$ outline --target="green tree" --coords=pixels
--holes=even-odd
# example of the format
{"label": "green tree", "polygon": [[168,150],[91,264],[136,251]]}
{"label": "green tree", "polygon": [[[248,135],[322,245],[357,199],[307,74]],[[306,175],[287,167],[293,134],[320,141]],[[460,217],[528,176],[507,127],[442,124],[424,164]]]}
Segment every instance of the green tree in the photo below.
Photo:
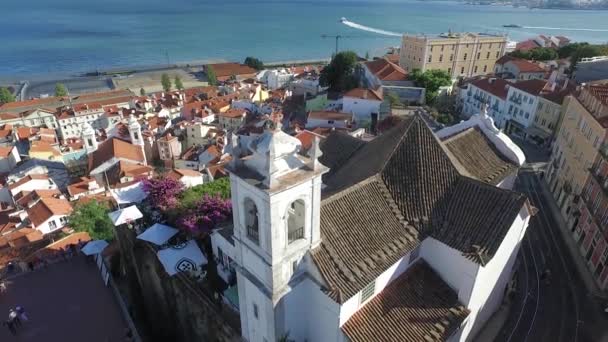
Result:
{"label": "green tree", "polygon": [[64,84],[60,83],[57,83],[55,87],[55,96],[57,97],[61,97],[69,95],[67,89]]}
{"label": "green tree", "polygon": [[174,82],[176,89],[181,90],[185,89],[184,88],[183,84],[180,77],[176,75],[174,81]]}
{"label": "green tree", "polygon": [[576,51],[580,48],[584,46],[588,46],[590,44],[586,42],[581,42],[579,43],[571,43],[564,46],[558,49],[558,54],[559,58],[568,58],[573,56]]}
{"label": "green tree", "polygon": [[208,65],[206,69],[207,78],[208,82],[209,85],[216,86],[218,83],[218,81],[214,70],[212,66]]}
{"label": "green tree", "polygon": [[335,55],[327,66],[321,71],[320,82],[321,86],[327,86],[332,91],[340,92],[349,90],[358,86],[354,74],[357,61],[357,56],[355,52],[351,51],[342,51]]}
{"label": "green tree", "polygon": [[443,86],[449,86],[452,82],[451,77],[446,71],[434,69],[435,70],[427,70],[423,72],[418,69],[414,69],[409,77],[418,87],[422,87],[426,89],[425,95],[427,104],[433,103],[437,95],[438,90]]}
{"label": "green tree", "polygon": [[262,61],[256,58],[250,56],[245,58],[244,63],[246,65],[257,70],[261,70],[264,69],[264,65]]}
{"label": "green tree", "polygon": [[69,218],[69,225],[75,230],[79,232],[87,232],[92,239],[98,239],[109,240],[113,238],[113,232],[114,226],[108,215],[110,209],[105,205],[101,204],[96,201],[91,201],[83,203],[78,203]]}
{"label": "green tree", "polygon": [[161,83],[163,90],[167,92],[171,90],[172,85],[171,80],[168,74],[164,73],[161,76]]}
{"label": "green tree", "polygon": [[145,96],[146,94],[146,92],[144,88],[142,88],[144,87],[140,88],[140,94],[141,96]]}
{"label": "green tree", "polygon": [[180,196],[180,207],[185,208],[191,208],[206,195],[218,195],[223,198],[227,199],[231,197],[230,182],[228,177],[224,177],[216,180],[212,182],[206,183],[189,188],[182,192]]}
{"label": "green tree", "polygon": [[14,95],[10,92],[8,88],[4,87],[1,87],[0,90],[0,104],[9,103],[9,102],[13,102],[16,100],[15,99]]}
{"label": "green tree", "polygon": [[559,58],[559,53],[554,49],[541,47],[539,48],[535,48],[528,51],[517,50],[510,53],[509,55],[513,57],[526,59],[531,60],[545,61],[549,60],[553,60]]}
{"label": "green tree", "polygon": [[368,50],[365,55],[365,59],[368,60],[370,59],[370,55]]}

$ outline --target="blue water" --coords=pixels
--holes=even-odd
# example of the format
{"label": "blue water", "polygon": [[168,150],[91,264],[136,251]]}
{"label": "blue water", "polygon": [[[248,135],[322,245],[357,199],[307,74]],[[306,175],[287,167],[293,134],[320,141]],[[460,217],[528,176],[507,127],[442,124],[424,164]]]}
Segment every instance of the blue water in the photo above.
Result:
{"label": "blue water", "polygon": [[399,37],[386,37],[348,27],[338,22],[341,16],[360,24],[389,31],[437,33],[450,29],[454,31],[507,32],[511,39],[520,40],[540,33],[563,34],[577,41],[608,42],[608,32],[566,31],[551,31],[539,29],[513,29],[506,31],[501,25],[510,23],[531,26],[608,29],[608,11],[533,10],[499,6],[472,6],[454,2],[426,2],[411,0],[328,0],[324,1],[236,0],[162,0],[3,0],[0,15],[0,75],[25,75],[89,71],[99,68],[166,63],[168,55],[170,62],[210,59],[242,60],[247,54],[269,61],[297,60],[327,57],[333,52],[335,40],[321,38],[321,34],[352,36],[340,42],[340,49],[353,49],[360,53],[381,54],[383,47],[400,45]]}

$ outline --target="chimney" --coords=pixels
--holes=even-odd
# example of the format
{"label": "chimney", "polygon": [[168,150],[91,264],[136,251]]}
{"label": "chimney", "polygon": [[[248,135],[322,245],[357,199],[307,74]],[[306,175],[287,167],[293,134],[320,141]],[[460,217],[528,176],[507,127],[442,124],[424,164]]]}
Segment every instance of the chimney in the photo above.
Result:
{"label": "chimney", "polygon": [[315,135],[313,139],[312,145],[308,153],[308,155],[312,160],[312,166],[313,170],[318,171],[321,167],[322,165],[318,159],[322,156],[322,152],[320,148],[320,140],[319,136]]}
{"label": "chimney", "polygon": [[489,78],[488,82],[490,83],[488,84],[493,84],[496,80],[496,78]]}
{"label": "chimney", "polygon": [[88,183],[88,190],[95,190],[99,188],[99,186],[95,180],[96,179],[90,179]]}

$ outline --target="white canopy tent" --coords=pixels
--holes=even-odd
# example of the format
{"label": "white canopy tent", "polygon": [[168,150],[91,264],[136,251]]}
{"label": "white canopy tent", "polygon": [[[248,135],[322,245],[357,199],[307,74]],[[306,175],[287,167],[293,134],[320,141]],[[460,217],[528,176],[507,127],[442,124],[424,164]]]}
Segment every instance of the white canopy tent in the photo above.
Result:
{"label": "white canopy tent", "polygon": [[114,226],[118,226],[143,217],[143,214],[139,210],[136,205],[134,205],[112,212],[108,214],[114,225]]}
{"label": "white canopy tent", "polygon": [[111,189],[111,194],[118,204],[139,203],[145,199],[148,195],[143,189],[142,181],[122,188]]}
{"label": "white canopy tent", "polygon": [[141,234],[137,236],[138,239],[150,242],[155,244],[159,246],[164,244],[172,237],[178,233],[178,230],[172,227],[162,224],[156,223],[148,228]]}
{"label": "white canopy tent", "polygon": [[190,241],[163,249],[157,252],[157,255],[165,270],[171,277],[179,272],[197,271],[201,265],[207,264],[207,260],[194,240],[190,240]]}
{"label": "white canopy tent", "polygon": [[82,248],[82,252],[86,255],[100,254],[109,244],[104,240],[94,240],[89,242]]}

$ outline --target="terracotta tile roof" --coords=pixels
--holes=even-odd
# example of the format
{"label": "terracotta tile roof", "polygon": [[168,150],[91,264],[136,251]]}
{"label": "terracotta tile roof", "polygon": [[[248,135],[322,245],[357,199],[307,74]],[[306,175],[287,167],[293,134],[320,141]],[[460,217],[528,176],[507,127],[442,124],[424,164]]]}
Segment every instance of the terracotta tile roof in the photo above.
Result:
{"label": "terracotta tile roof", "polygon": [[313,259],[329,286],[327,293],[330,297],[340,303],[349,299],[419,244],[418,231],[396,215],[397,207],[382,180],[376,177],[372,178],[324,200],[321,207],[321,224],[322,244],[312,253]]}
{"label": "terracotta tile roof", "polygon": [[153,171],[153,168],[149,166],[140,164],[136,164],[129,162],[121,161],[118,163],[121,177],[127,176],[128,177],[135,177],[148,174]]}
{"label": "terracotta tile roof", "polygon": [[4,146],[0,146],[0,157],[3,158],[7,158],[11,153],[14,147],[15,146],[10,146],[6,147]]}
{"label": "terracotta tile roof", "polygon": [[46,197],[39,200],[35,205],[30,208],[26,210],[31,223],[36,227],[40,225],[50,218],[55,215],[68,215],[73,211],[72,207],[68,201],[63,199],[58,199],[50,197]]}
{"label": "terracotta tile roof", "polygon": [[219,113],[218,116],[230,118],[240,118],[246,116],[247,112],[245,109],[229,109],[229,110],[223,113]]}
{"label": "terracotta tile roof", "polygon": [[219,63],[206,65],[212,67],[217,77],[229,77],[233,75],[239,76],[240,75],[252,75],[257,73],[258,71],[248,66],[237,63],[232,63]]}
{"label": "terracotta tile roof", "polygon": [[38,140],[40,141],[36,141],[32,142],[30,148],[29,153],[51,153],[56,157],[60,157],[61,155],[60,151],[58,150],[47,141],[43,140]]}
{"label": "terracotta tile roof", "polygon": [[32,129],[28,127],[21,127],[17,128],[17,138],[20,140],[26,140],[35,135]]}
{"label": "terracotta tile roof", "polygon": [[0,120],[11,120],[18,119],[19,117],[19,115],[12,113],[0,113]]}
{"label": "terracotta tile roof", "polygon": [[545,80],[533,79],[531,80],[526,80],[517,82],[512,84],[511,86],[518,89],[535,96],[538,96],[545,87],[547,81]]}
{"label": "terracotta tile roof", "polygon": [[21,223],[21,219],[18,215],[10,216],[8,214],[4,213],[0,215],[0,236],[1,236],[13,230]]}
{"label": "terracotta tile roof", "polygon": [[376,90],[360,88],[354,88],[344,94],[344,97],[350,97],[362,99],[374,100],[381,101],[383,100],[382,89],[380,88]]}
{"label": "terracotta tile roof", "polygon": [[38,189],[30,192],[28,191],[22,191],[13,197],[20,206],[26,208],[29,202],[42,198],[59,198],[61,192],[57,189]]}
{"label": "terracotta tile roof", "polygon": [[40,241],[43,239],[43,235],[38,231],[34,229],[30,228],[22,228],[12,232],[0,237],[0,247],[4,247],[8,246],[14,249],[20,249],[29,245],[34,242]]}
{"label": "terracotta tile roof", "polygon": [[408,76],[407,72],[402,68],[396,64],[384,58],[380,58],[375,60],[364,63],[370,71],[372,73],[382,81],[403,81],[407,80]]}
{"label": "terracotta tile roof", "polygon": [[506,100],[508,93],[508,86],[512,84],[500,78],[484,78],[478,79],[469,83],[476,87],[489,93],[504,100]]}
{"label": "terracotta tile roof", "polygon": [[72,196],[86,192],[92,190],[88,188],[91,181],[97,183],[95,179],[91,177],[81,177],[78,181],[71,184],[67,186],[68,193]]}
{"label": "terracotta tile roof", "polygon": [[352,120],[352,114],[330,111],[310,111],[308,114],[308,119],[330,120],[341,121],[348,121]]}
{"label": "terracotta tile roof", "polygon": [[207,170],[210,175],[215,179],[228,176],[228,172],[225,170],[225,166],[232,160],[232,156],[228,156],[225,158],[220,162],[216,164],[207,167]]}
{"label": "terracotta tile roof", "polygon": [[458,166],[459,170],[465,170],[464,174],[474,178],[493,185],[497,185],[508,176],[517,172],[518,167],[499,152],[492,142],[491,143],[484,134],[478,127],[467,129],[452,136],[445,140],[444,143],[450,152],[450,156],[454,164]]}
{"label": "terracotta tile roof", "polygon": [[9,189],[12,190],[32,180],[49,180],[49,179],[48,175],[30,174],[9,185]]}
{"label": "terracotta tile roof", "polygon": [[[344,301],[367,285],[378,274],[385,270],[384,259],[397,260],[405,254],[411,243],[417,244],[417,234],[428,235],[470,256],[473,261],[484,264],[491,259],[526,201],[525,195],[495,187],[461,175],[451,161],[445,148],[419,116],[414,116],[371,141],[363,144],[351,141],[355,145],[349,148],[340,147],[335,150],[354,151],[331,172],[324,182],[327,186],[324,190],[321,211],[321,235],[334,237],[324,239],[312,257],[329,287],[329,295],[338,301]],[[357,236],[358,232],[379,227],[396,230],[395,232],[371,233],[355,242],[348,236]],[[330,135],[321,146],[324,153],[332,150]],[[408,234],[411,238],[395,235],[398,225],[400,234]],[[345,145],[348,140],[337,140],[338,144]]]}
{"label": "terracotta tile roof", "polygon": [[[556,89],[552,91],[549,89],[542,89],[540,96],[552,102],[560,105],[563,104],[565,97],[569,95],[574,93],[576,89],[576,85],[570,83],[566,85],[556,85]],[[546,84],[549,86],[549,83]]]}
{"label": "terracotta tile roof", "polygon": [[301,142],[303,151],[306,151],[312,147],[313,140],[317,135],[322,141],[325,137],[323,136],[307,130],[303,130],[294,136]]}
{"label": "terracotta tile roof", "polygon": [[[26,101],[18,101],[5,104],[0,107],[0,111],[17,110],[23,110],[37,108],[53,108],[53,112],[55,108],[56,108],[69,103],[68,98],[66,97],[48,97],[48,98],[28,100]],[[71,100],[73,104],[78,104],[88,102],[92,102],[106,100],[113,98],[133,96],[133,93],[128,90],[114,90],[110,91],[84,94],[75,96],[72,96]]]}
{"label": "terracotta tile roof", "polygon": [[458,294],[436,274],[434,270],[423,261],[418,261],[391,283],[380,293],[352,316],[341,328],[350,341],[355,342],[390,341],[411,342],[426,341],[445,341],[456,331],[470,312],[458,301]]}
{"label": "terracotta tile roof", "polygon": [[539,47],[541,46],[532,39],[529,39],[524,41],[516,43],[516,49],[514,50],[528,51]]}
{"label": "terracotta tile roof", "polygon": [[121,159],[120,158],[143,163],[144,159],[143,152],[140,146],[135,145],[115,137],[113,137],[101,143],[96,151],[92,153],[89,164],[89,172],[114,157]]}
{"label": "terracotta tile roof", "polygon": [[520,73],[538,73],[545,72],[546,70],[536,63],[523,59],[515,58],[510,61],[519,69]]}
{"label": "terracotta tile roof", "polygon": [[11,136],[12,134],[12,129],[3,129],[1,130],[0,131],[0,138],[7,138]]}

